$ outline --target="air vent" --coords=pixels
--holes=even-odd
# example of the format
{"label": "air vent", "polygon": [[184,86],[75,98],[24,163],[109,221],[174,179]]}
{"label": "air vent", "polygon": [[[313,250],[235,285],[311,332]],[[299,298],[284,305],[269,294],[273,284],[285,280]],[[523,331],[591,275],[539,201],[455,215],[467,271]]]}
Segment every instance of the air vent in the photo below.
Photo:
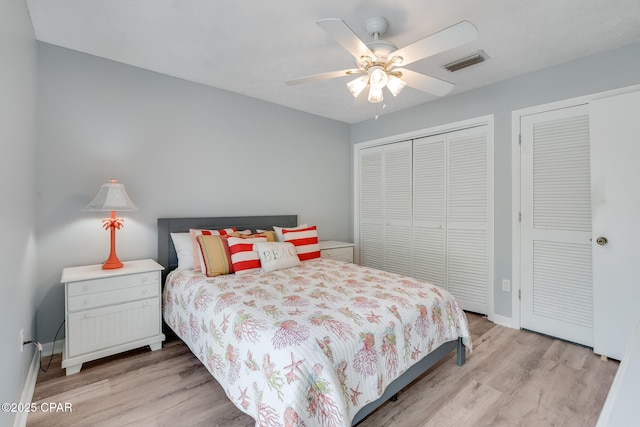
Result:
{"label": "air vent", "polygon": [[468,56],[444,65],[444,68],[451,72],[457,71],[464,68],[483,62],[490,57],[484,52],[485,51],[480,50]]}

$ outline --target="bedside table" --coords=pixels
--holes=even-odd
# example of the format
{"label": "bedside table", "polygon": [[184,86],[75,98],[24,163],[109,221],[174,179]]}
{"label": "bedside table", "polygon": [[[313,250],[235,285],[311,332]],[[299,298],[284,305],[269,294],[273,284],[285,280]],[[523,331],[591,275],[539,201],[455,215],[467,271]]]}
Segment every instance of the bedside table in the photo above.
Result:
{"label": "bedside table", "polygon": [[140,347],[149,345],[152,351],[160,349],[166,337],[162,334],[161,303],[161,283],[160,274],[163,267],[151,259],[125,262],[122,268],[103,271],[102,264],[67,268],[63,269],[61,280],[65,287],[65,342],[62,359],[62,368],[66,368],[66,375],[78,373],[81,369],[83,363]]}
{"label": "bedside table", "polygon": [[319,244],[321,255],[322,258],[326,258],[338,260],[353,263],[354,257],[354,244],[345,242],[337,241],[320,241]]}

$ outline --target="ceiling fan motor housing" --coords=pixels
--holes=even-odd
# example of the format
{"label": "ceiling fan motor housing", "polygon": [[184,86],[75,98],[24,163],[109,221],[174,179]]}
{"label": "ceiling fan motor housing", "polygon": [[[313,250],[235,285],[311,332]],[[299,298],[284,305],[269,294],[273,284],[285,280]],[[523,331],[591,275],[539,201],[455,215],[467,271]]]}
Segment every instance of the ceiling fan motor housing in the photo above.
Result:
{"label": "ceiling fan motor housing", "polygon": [[382,35],[387,31],[389,24],[386,18],[382,17],[373,17],[368,19],[365,23],[366,31],[370,34],[375,38],[376,38]]}
{"label": "ceiling fan motor housing", "polygon": [[373,40],[367,43],[367,47],[376,55],[376,58],[372,58],[372,62],[386,62],[390,54],[398,48],[392,43],[382,39],[380,37],[387,31],[389,24],[386,18],[382,17],[374,17],[368,19],[365,24],[367,32],[372,36]]}

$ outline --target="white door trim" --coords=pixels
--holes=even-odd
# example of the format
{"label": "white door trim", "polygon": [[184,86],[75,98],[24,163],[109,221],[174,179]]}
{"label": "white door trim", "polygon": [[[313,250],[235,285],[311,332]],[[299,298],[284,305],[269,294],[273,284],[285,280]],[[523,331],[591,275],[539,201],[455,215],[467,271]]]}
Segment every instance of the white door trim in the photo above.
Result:
{"label": "white door trim", "polygon": [[521,225],[520,221],[521,203],[521,170],[520,131],[521,117],[529,115],[585,104],[596,99],[603,98],[634,91],[640,90],[640,84],[621,88],[535,106],[512,111],[512,229],[512,305],[511,328],[521,329],[521,304],[519,296],[521,285]]}

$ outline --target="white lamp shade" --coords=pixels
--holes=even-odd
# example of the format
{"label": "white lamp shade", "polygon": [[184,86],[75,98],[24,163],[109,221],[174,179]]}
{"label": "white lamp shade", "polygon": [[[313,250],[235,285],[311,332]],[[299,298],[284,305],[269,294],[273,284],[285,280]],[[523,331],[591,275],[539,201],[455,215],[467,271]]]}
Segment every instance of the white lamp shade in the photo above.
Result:
{"label": "white lamp shade", "polygon": [[97,195],[82,211],[135,211],[138,209],[134,203],[130,199],[125,189],[123,184],[119,184],[115,179],[102,185]]}
{"label": "white lamp shade", "polygon": [[347,86],[352,95],[357,98],[364,89],[368,84],[369,77],[368,75],[364,75],[357,78],[347,83]]}
{"label": "white lamp shade", "polygon": [[374,87],[376,86],[371,85],[370,88],[368,96],[368,101],[372,103],[378,103],[382,101],[383,99],[383,95],[382,88]]}
{"label": "white lamp shade", "polygon": [[406,82],[405,82],[399,78],[392,75],[390,75],[387,83],[387,87],[394,97],[398,95],[406,85]]}
{"label": "white lamp shade", "polygon": [[373,66],[369,71],[369,82],[371,86],[377,88],[381,89],[387,84],[388,80],[388,76],[385,70],[380,66]]}

